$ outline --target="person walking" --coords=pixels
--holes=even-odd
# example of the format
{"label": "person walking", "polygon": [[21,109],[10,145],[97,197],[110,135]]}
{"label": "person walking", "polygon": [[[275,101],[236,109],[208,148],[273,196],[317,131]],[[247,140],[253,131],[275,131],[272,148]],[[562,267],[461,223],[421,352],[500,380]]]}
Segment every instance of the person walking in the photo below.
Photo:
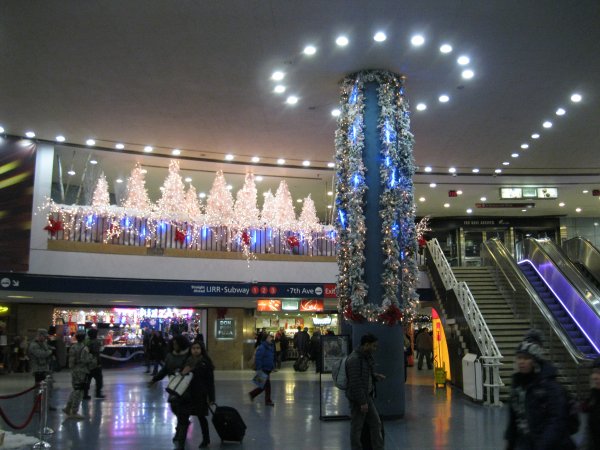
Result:
{"label": "person walking", "polygon": [[69,366],[71,369],[71,375],[72,391],[69,396],[67,403],[63,411],[67,415],[67,419],[83,420],[85,417],[78,413],[83,396],[84,390],[87,384],[90,368],[95,366],[95,358],[90,353],[84,342],[86,334],[82,331],[75,334],[77,343],[71,346],[69,353]]}
{"label": "person walking", "polygon": [[507,442],[506,450],[571,450],[576,448],[574,443],[571,439],[567,425],[569,407],[564,387],[557,380],[557,371],[550,361],[544,360],[541,336],[534,330],[530,330],[516,349],[516,359],[517,371],[513,376],[510,397],[509,416],[505,436]]}
{"label": "person walking", "polygon": [[157,330],[153,330],[150,340],[149,353],[150,351],[150,359],[153,364],[153,368],[152,375],[154,377],[157,375],[159,366],[163,360],[164,356],[164,352],[165,342],[163,337],[161,333]]}
{"label": "person walking", "polygon": [[103,386],[103,376],[100,355],[103,347],[101,342],[97,337],[99,331],[95,328],[88,329],[88,339],[87,345],[89,352],[94,359],[95,365],[90,369],[87,382],[84,391],[83,399],[86,400],[92,399],[88,392],[91,386],[91,381],[95,379],[95,398],[100,399],[104,399],[105,397],[102,392]]}
{"label": "person walking", "polygon": [[268,376],[263,387],[257,387],[248,394],[251,401],[264,391],[265,393],[265,406],[274,406],[271,397],[271,392],[270,373],[273,371],[275,358],[274,355],[274,346],[272,342],[273,338],[272,334],[267,334],[257,349],[255,360],[256,369],[257,373],[263,372]]}
{"label": "person walking", "polygon": [[197,416],[201,428],[202,436],[202,441],[199,448],[205,448],[209,446],[210,442],[209,426],[207,418],[209,411],[209,406],[215,403],[214,365],[201,342],[195,341],[191,346],[190,351],[191,353],[181,373],[185,375],[189,372],[193,372],[193,377],[187,390],[182,399],[177,415],[177,421],[182,426],[178,429],[177,442],[177,448],[183,450],[185,447],[185,443],[189,421],[189,416],[193,415]]}
{"label": "person walking", "polygon": [[431,334],[425,329],[418,334],[416,341],[416,346],[419,352],[418,363],[418,370],[422,370],[423,362],[424,357],[427,362],[427,368],[431,370],[433,367],[432,357],[433,347],[433,340]]}
{"label": "person walking", "polygon": [[384,445],[381,421],[373,399],[376,382],[386,377],[373,371],[375,364],[373,355],[377,348],[378,338],[369,333],[362,336],[360,346],[351,353],[346,361],[347,383],[346,395],[350,402],[351,416],[350,436],[352,450],[362,450],[361,437],[364,426],[368,427],[370,435],[372,448],[376,450],[384,450]]}
{"label": "person walking", "polygon": [[[43,381],[49,376],[51,376],[51,369],[54,352],[47,342],[48,338],[48,330],[39,327],[35,340],[30,343],[28,351],[29,360],[35,383],[37,385]],[[47,386],[47,393],[49,400],[51,397],[52,384],[51,379]],[[51,411],[56,411],[55,406],[50,406],[47,408]]]}
{"label": "person walking", "polygon": [[584,445],[583,444],[582,450],[596,450],[600,449],[600,358],[594,361],[592,368],[592,372],[590,376],[590,392],[589,396],[583,404],[582,411],[587,414],[587,426]]}

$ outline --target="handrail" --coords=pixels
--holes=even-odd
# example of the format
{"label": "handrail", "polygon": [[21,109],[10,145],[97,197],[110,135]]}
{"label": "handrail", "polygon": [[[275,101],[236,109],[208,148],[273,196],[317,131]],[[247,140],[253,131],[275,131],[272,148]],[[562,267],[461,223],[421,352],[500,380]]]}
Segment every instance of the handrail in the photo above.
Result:
{"label": "handrail", "polygon": [[499,361],[503,358],[470,290],[465,282],[458,282],[436,238],[426,244],[446,290],[454,290],[458,301],[470,330],[476,341],[482,355],[483,365],[486,372],[486,381],[484,385],[488,391],[488,400],[499,406],[499,388],[504,385],[500,377],[499,368],[503,364]]}
{"label": "handrail", "polygon": [[563,242],[562,249],[570,260],[583,266],[597,282],[600,282],[600,252],[589,240],[582,237],[575,237]]}

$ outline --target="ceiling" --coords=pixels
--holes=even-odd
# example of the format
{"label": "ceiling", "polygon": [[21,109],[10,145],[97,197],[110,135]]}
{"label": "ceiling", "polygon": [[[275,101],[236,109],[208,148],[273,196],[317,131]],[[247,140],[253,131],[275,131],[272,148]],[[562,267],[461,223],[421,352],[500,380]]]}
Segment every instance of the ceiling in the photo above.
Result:
{"label": "ceiling", "polygon": [[[600,197],[592,197],[592,189],[600,189],[600,7],[597,0],[548,2],[498,1],[323,1],[239,0],[168,2],[152,0],[31,2],[4,0],[0,4],[0,124],[8,135],[21,135],[32,129],[39,139],[51,141],[63,134],[69,144],[84,146],[87,138],[95,138],[95,148],[75,151],[76,159],[85,162],[86,152],[92,151],[111,182],[128,173],[138,159],[149,168],[148,183],[152,193],[163,180],[172,148],[181,149],[181,166],[199,191],[208,190],[215,170],[223,168],[237,190],[246,171],[267,176],[259,190],[275,189],[280,179],[287,179],[294,199],[311,194],[324,221],[334,173],[326,164],[333,160],[336,120],[330,113],[339,103],[339,81],[348,73],[370,68],[391,70],[406,75],[406,93],[412,108],[411,127],[415,137],[414,155],[419,168],[415,182],[418,215],[461,216],[471,207],[474,215],[559,215],[600,217]],[[500,186],[557,186],[559,199],[536,201],[535,207],[522,212],[520,208],[476,209],[481,197],[497,204]],[[465,81],[456,60],[461,55],[469,56],[474,78]],[[274,94],[273,71],[285,71],[286,94]],[[418,32],[425,37],[425,45],[413,48],[409,39]],[[337,46],[334,39],[344,33],[350,40],[346,47]],[[62,146],[67,165],[72,161],[73,146]],[[445,55],[438,50],[442,43],[451,43],[453,51]],[[374,32],[385,31],[388,40],[375,43]],[[310,57],[301,52],[308,43],[318,50]],[[299,103],[289,106],[285,101],[288,94],[297,95]],[[463,190],[463,195],[449,199],[447,190]],[[233,164],[223,161],[226,153],[235,154]],[[577,104],[569,99],[574,92],[583,97]],[[451,97],[447,104],[437,101],[442,93]],[[125,143],[125,151],[113,150],[117,142]],[[142,153],[145,145],[155,148],[151,155]],[[554,115],[559,106],[567,110],[564,116]],[[541,126],[546,119],[553,122],[552,129]],[[302,160],[311,160],[311,168],[302,168]],[[415,109],[420,102],[428,104],[425,111]],[[286,166],[277,166],[276,159],[285,158]],[[447,172],[450,166],[458,169],[454,177]],[[252,155],[262,159],[251,164]]]}

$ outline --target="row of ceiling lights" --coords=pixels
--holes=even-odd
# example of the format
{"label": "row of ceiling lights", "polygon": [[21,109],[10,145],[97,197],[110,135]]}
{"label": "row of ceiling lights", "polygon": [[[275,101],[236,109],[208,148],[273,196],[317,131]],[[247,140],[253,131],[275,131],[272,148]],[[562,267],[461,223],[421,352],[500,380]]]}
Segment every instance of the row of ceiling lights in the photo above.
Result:
{"label": "row of ceiling lights", "polygon": [[[272,90],[276,94],[284,94],[287,90],[287,86],[281,83],[285,79],[286,73],[280,70],[276,70],[271,74],[271,79],[277,83]],[[461,73],[462,78],[466,80],[472,79],[475,75],[474,71],[467,67],[471,61],[469,56],[465,55],[460,55],[455,62],[464,68]],[[410,41],[413,47],[420,47],[424,45],[426,41],[422,35],[416,34],[411,37]],[[335,41],[338,47],[346,47],[350,42],[347,36],[340,34]],[[313,45],[306,45],[302,52],[306,56],[311,57],[317,53],[317,48]],[[383,42],[387,40],[387,35],[382,31],[378,31],[373,36],[373,40],[379,43]],[[439,51],[443,54],[450,54],[454,49],[449,43],[444,43],[439,47]],[[289,95],[286,99],[285,103],[289,105],[294,105],[298,103],[299,99],[298,95]],[[439,103],[446,103],[450,100],[450,96],[445,93],[438,97]],[[424,102],[419,102],[416,106],[417,111],[423,111],[427,109],[427,104]],[[332,116],[337,117],[341,113],[338,108],[334,108],[331,112]]]}

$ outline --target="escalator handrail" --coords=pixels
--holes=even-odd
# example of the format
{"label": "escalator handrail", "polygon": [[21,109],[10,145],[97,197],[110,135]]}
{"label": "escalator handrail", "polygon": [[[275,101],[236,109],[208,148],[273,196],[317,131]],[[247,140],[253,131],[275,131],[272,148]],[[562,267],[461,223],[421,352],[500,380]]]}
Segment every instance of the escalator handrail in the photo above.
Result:
{"label": "escalator handrail", "polygon": [[[572,286],[583,301],[600,317],[600,308],[592,303],[600,303],[600,291],[594,286],[582,275],[580,270],[567,258],[562,249],[549,239],[538,239],[528,238],[517,243],[518,253],[523,256],[528,246],[532,246],[539,250],[546,259],[550,260],[558,271]],[[522,259],[529,259],[530,254],[528,252],[526,257],[522,257]],[[549,253],[554,251],[554,255]]]}
{"label": "escalator handrail", "polygon": [[[489,241],[484,243],[484,248],[493,261],[496,266],[500,268],[503,274],[507,279],[510,282],[505,271],[501,267],[499,258],[500,256],[514,274],[516,279],[547,322],[553,332],[561,342],[573,361],[577,364],[588,362],[589,358],[574,345],[570,339],[567,333],[551,313],[523,273],[516,262],[502,242],[494,238]],[[518,292],[514,285],[510,283],[514,293]],[[482,263],[487,262],[486,258],[482,256]],[[493,250],[495,250],[499,253],[498,258]],[[532,317],[527,318],[531,323]]]}
{"label": "escalator handrail", "polygon": [[563,242],[562,247],[563,251],[571,261],[576,262],[584,266],[587,271],[598,281],[600,282],[600,275],[595,268],[589,266],[589,258],[584,256],[584,254],[589,254],[592,258],[593,261],[600,261],[600,250],[593,245],[589,240],[580,236],[576,236]]}

